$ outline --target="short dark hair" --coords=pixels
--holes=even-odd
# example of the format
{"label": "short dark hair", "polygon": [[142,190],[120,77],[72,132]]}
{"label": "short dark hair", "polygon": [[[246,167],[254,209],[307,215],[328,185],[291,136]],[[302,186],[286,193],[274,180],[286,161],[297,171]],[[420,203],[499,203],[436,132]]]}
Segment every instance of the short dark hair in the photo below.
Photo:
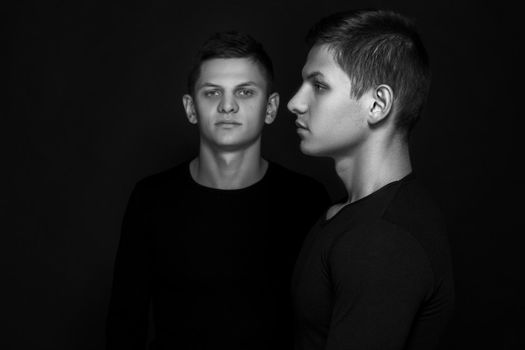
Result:
{"label": "short dark hair", "polygon": [[216,33],[209,37],[200,48],[196,55],[195,62],[188,76],[187,86],[187,90],[190,95],[193,95],[195,85],[199,77],[201,65],[208,60],[216,58],[250,58],[261,68],[266,81],[266,89],[268,94],[272,93],[273,85],[273,63],[260,42],[256,41],[254,38],[247,34],[236,31],[225,31]]}
{"label": "short dark hair", "polygon": [[397,112],[395,124],[398,130],[405,131],[407,136],[419,118],[427,97],[430,86],[431,75],[428,55],[416,30],[414,22],[401,14],[384,10],[356,10],[336,13],[322,19],[311,28],[307,36],[306,40],[310,48],[316,45],[327,44],[329,49],[334,54],[334,59],[351,80],[353,98],[359,98],[368,90],[382,84],[388,84],[394,91],[394,98],[396,102]]}

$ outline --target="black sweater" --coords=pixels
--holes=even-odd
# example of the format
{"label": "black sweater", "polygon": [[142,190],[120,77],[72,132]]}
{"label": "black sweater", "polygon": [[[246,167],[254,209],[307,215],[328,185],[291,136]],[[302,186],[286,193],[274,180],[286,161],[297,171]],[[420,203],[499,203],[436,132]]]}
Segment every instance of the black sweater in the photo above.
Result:
{"label": "black sweater", "polygon": [[414,349],[429,350],[437,347],[440,337],[451,315],[454,297],[450,253],[444,226],[438,210],[427,194],[411,174],[403,179],[389,184],[370,195],[345,207],[329,220],[322,216],[306,239],[301,251],[294,273],[292,288],[296,318],[295,323],[296,350],[375,350]]}
{"label": "black sweater", "polygon": [[107,324],[107,349],[144,349],[147,340],[149,306],[152,302],[155,334],[154,349],[291,349],[293,340],[291,299],[289,288],[293,266],[302,242],[308,231],[328,205],[328,195],[322,186],[311,178],[292,172],[272,162],[263,179],[248,188],[233,190],[220,190],[201,186],[191,179],[188,161],[170,170],[147,178],[137,184],[131,196],[123,222],[121,237],[115,263],[114,279]]}

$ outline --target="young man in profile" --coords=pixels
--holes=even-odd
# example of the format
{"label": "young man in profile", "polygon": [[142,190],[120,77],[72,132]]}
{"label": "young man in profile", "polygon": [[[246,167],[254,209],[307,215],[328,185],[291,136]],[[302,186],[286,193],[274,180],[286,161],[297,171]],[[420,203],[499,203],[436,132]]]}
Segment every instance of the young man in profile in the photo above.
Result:
{"label": "young man in profile", "polygon": [[347,199],[331,207],[315,225],[305,241],[295,268],[292,284],[295,318],[295,345],[298,350],[351,350],[435,349],[451,315],[454,296],[450,252],[443,222],[434,203],[413,174],[407,137],[420,115],[429,90],[430,72],[427,54],[412,22],[399,14],[386,11],[352,11],[327,16],[311,29],[307,38],[310,50],[302,72],[303,83],[287,106],[296,116],[301,150],[308,155],[333,157],[336,171],[347,190]]}
{"label": "young man in profile", "polygon": [[293,266],[304,237],[328,202],[328,195],[319,182],[261,158],[261,134],[264,124],[271,124],[277,115],[279,96],[272,88],[273,72],[272,63],[260,44],[249,36],[234,31],[214,35],[202,46],[188,80],[188,94],[183,96],[183,103],[189,122],[198,126],[200,133],[199,156],[172,169],[140,181],[132,193],[124,219],[115,265],[114,279],[107,326],[107,349],[145,349],[150,301],[152,305],[155,334],[154,349],[289,349],[293,347],[291,298],[289,288]]}

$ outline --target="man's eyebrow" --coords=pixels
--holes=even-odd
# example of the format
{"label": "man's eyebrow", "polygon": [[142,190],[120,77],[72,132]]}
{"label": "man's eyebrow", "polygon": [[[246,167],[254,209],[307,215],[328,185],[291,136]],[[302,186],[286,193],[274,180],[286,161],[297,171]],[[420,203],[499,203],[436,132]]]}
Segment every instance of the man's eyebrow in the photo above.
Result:
{"label": "man's eyebrow", "polygon": [[305,80],[311,80],[319,76],[323,77],[324,75],[319,71],[314,71],[309,73],[302,79]]}
{"label": "man's eyebrow", "polygon": [[237,85],[237,87],[254,86],[258,86],[261,85],[256,82],[252,81],[248,81]]}
{"label": "man's eyebrow", "polygon": [[199,89],[204,87],[208,87],[221,88],[221,86],[219,85],[208,82],[203,82],[205,83],[200,84]]}
{"label": "man's eyebrow", "polygon": [[[234,86],[237,88],[242,87],[253,86],[260,87],[260,84],[254,81],[246,81],[248,82],[243,82]],[[200,84],[198,88],[212,87],[213,88],[224,88],[220,85],[209,82],[203,82],[205,83]]]}

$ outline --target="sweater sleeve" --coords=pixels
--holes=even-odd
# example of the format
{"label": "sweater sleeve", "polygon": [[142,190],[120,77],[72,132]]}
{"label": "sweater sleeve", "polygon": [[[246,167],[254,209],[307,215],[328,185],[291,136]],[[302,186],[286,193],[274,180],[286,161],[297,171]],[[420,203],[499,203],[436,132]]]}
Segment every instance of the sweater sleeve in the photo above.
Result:
{"label": "sweater sleeve", "polygon": [[329,265],[334,297],[333,308],[326,346],[326,350],[369,350],[378,349],[385,350],[404,349],[408,342],[409,333],[418,309],[432,288],[433,275],[426,253],[416,240],[408,233],[392,225],[380,225],[361,231],[361,239],[354,241],[340,241],[333,245]]}
{"label": "sweater sleeve", "polygon": [[121,235],[114,265],[113,283],[106,325],[106,349],[110,350],[117,349],[145,349],[147,339],[148,319],[150,300],[151,270],[152,260],[151,255],[151,244],[146,223],[146,214],[142,205],[143,197],[138,185],[132,193],[126,209],[122,225]]}

